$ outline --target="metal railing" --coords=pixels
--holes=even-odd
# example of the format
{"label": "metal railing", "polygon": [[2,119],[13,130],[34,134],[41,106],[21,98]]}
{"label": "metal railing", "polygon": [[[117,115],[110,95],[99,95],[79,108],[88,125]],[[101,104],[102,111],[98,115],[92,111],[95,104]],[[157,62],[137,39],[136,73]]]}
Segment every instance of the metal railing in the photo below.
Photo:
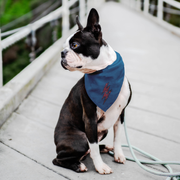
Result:
{"label": "metal railing", "polygon": [[[67,35],[70,29],[69,14],[70,16],[70,7],[76,3],[77,2],[79,2],[79,17],[82,21],[91,7],[97,7],[105,1],[103,0],[97,0],[99,1],[93,0],[62,0],[62,6],[40,19],[36,21],[35,22],[21,28],[8,32],[2,34],[2,35],[13,34],[1,41],[1,37],[0,40],[0,87],[4,86],[3,85],[3,83],[2,76],[3,78],[2,71],[2,67],[3,69],[2,62],[2,51],[12,45],[31,34],[32,38],[32,42],[36,43],[36,37],[35,32],[46,24],[50,22],[56,21],[57,19],[62,18],[62,37]],[[32,51],[32,59],[34,58],[33,53]],[[0,38],[1,36],[1,31],[0,33]],[[32,50],[33,52],[33,47]]]}
{"label": "metal railing", "polygon": [[[145,1],[139,0],[121,0],[120,2],[125,5],[131,8],[135,9],[139,11],[142,11],[142,5],[143,7],[143,12],[146,16],[150,18],[159,24],[173,33],[179,36],[180,36],[180,28],[175,26],[164,20],[163,15],[164,11],[166,13],[170,13],[178,15],[180,15],[180,7],[180,3],[174,0],[158,0],[158,2],[157,6],[150,4],[150,0],[143,0]],[[149,10],[152,9],[157,10],[157,17],[153,16]],[[166,3],[170,6],[172,6],[175,8],[179,9],[179,10],[175,10],[170,8],[164,7],[164,3]]]}

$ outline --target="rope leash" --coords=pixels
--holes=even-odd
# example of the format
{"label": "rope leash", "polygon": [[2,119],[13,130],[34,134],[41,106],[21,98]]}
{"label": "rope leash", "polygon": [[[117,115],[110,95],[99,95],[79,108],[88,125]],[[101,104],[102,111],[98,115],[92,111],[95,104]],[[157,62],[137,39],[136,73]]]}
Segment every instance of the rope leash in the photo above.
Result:
{"label": "rope leash", "polygon": [[[131,153],[133,158],[126,157],[126,159],[137,163],[141,168],[150,173],[161,176],[165,176],[167,177],[166,180],[170,180],[172,176],[172,179],[174,180],[178,180],[177,177],[178,175],[180,178],[180,172],[178,172],[174,173],[170,166],[167,164],[180,165],[180,162],[172,161],[162,161],[159,159],[141,150],[136,147],[132,146],[129,139],[127,130],[126,121],[124,121],[124,125],[125,133],[128,145],[122,145],[122,147],[129,147]],[[150,164],[152,165],[159,164],[165,167],[169,171],[168,173],[164,173],[153,170],[143,165],[144,164]],[[146,161],[137,159],[137,158],[134,153],[134,150],[144,155],[148,158],[152,159],[154,161]],[[109,151],[109,154],[112,156],[115,154],[111,151]]]}

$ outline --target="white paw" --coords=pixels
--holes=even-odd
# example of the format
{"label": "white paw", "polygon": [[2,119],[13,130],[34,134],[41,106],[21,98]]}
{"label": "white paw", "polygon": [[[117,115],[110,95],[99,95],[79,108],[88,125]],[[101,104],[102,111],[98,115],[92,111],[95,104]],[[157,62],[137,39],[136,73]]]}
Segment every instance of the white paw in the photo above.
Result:
{"label": "white paw", "polygon": [[114,155],[114,159],[116,162],[125,164],[126,160],[125,156],[124,156],[123,152],[116,152]]}
{"label": "white paw", "polygon": [[88,170],[86,166],[82,163],[81,163],[79,168],[81,172],[86,172]]}
{"label": "white paw", "polygon": [[111,168],[103,162],[100,164],[95,166],[96,171],[101,174],[109,174],[113,172]]}

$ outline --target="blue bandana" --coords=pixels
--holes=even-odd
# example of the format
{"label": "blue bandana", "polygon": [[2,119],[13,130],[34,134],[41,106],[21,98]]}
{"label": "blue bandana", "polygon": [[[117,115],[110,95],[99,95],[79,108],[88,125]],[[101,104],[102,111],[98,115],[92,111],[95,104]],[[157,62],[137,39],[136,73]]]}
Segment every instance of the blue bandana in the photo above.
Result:
{"label": "blue bandana", "polygon": [[85,88],[89,97],[98,107],[104,111],[107,111],[117,98],[120,92],[124,79],[125,72],[124,68],[124,64],[122,58],[119,53],[116,52],[117,59],[112,64],[108,66],[104,69],[90,74],[85,74]]}

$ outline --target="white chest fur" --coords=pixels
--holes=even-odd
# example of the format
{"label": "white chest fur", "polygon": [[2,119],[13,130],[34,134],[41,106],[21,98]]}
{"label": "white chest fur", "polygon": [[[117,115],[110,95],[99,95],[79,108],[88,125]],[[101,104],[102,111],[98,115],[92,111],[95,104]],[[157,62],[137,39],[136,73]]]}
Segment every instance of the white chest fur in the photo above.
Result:
{"label": "white chest fur", "polygon": [[98,106],[97,109],[97,115],[99,120],[103,115],[104,119],[102,122],[98,123],[98,132],[101,132],[110,128],[113,126],[119,117],[122,111],[127,104],[130,95],[130,91],[128,82],[126,77],[125,76],[122,87],[117,99],[116,100],[113,104],[106,112],[102,111]]}

